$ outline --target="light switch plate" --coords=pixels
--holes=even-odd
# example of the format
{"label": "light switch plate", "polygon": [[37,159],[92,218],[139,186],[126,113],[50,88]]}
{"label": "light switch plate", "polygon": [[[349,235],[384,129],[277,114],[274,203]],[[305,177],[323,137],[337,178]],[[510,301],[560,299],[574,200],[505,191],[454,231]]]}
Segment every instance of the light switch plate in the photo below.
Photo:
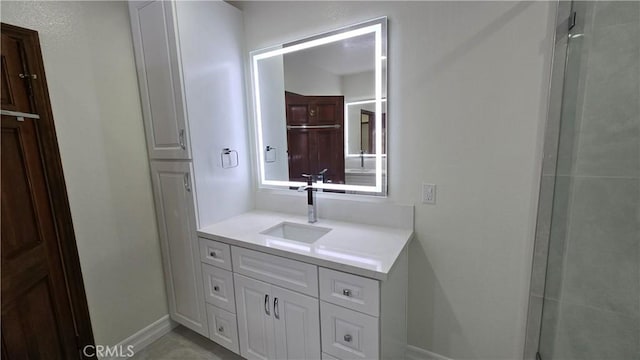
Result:
{"label": "light switch plate", "polygon": [[436,200],[436,186],[435,184],[431,184],[423,183],[422,186],[422,203],[429,204],[435,204]]}

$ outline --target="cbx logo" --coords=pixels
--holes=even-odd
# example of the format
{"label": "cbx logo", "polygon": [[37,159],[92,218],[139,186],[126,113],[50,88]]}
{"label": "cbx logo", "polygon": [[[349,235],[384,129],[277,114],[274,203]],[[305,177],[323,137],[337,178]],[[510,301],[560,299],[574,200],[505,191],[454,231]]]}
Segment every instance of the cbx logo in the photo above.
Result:
{"label": "cbx logo", "polygon": [[120,345],[121,346],[88,345],[83,348],[83,352],[84,356],[88,357],[92,357],[96,356],[99,358],[128,358],[132,357],[135,353],[133,349],[134,347],[133,345],[129,345],[125,347]]}

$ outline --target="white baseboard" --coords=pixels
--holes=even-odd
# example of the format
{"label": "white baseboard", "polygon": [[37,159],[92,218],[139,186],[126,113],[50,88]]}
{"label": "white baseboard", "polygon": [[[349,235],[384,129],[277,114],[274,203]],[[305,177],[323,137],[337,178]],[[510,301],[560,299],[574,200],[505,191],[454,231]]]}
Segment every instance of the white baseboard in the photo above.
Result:
{"label": "white baseboard", "polygon": [[406,360],[453,360],[441,355],[412,345],[407,345]]}
{"label": "white baseboard", "polygon": [[[135,353],[140,351],[155,341],[169,332],[178,325],[170,319],[169,315],[165,315],[149,325],[123,340],[115,346],[126,350],[128,346],[132,346]],[[102,358],[102,360],[108,360],[123,359],[120,357],[113,358]]]}

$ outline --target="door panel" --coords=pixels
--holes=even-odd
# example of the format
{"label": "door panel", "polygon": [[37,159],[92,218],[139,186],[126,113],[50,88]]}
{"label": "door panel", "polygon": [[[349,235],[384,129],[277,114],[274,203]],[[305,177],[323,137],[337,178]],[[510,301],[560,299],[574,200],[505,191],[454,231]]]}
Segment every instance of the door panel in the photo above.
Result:
{"label": "door panel", "polygon": [[274,310],[274,323],[276,343],[276,351],[277,359],[319,359],[321,355],[320,340],[319,303],[318,299],[287,290],[273,285],[271,292],[273,296]]}
{"label": "door panel", "polygon": [[180,74],[178,64],[175,34],[173,27],[172,2],[154,1],[145,3],[135,2],[130,3],[130,13],[132,21],[132,28],[141,95],[149,153],[153,159],[189,159],[188,132],[185,116],[182,93]]}
{"label": "door panel", "polygon": [[35,120],[17,121],[15,117],[2,116],[1,158],[2,209],[1,213],[2,291],[2,343],[8,353],[14,358],[40,358],[69,359],[78,356],[74,325],[57,243],[57,237],[44,176],[37,139]]}
{"label": "door panel", "polygon": [[50,357],[63,359],[64,355],[73,356],[75,346],[65,350],[62,339],[58,335],[58,331],[52,331],[44,337],[42,331],[33,331],[39,328],[44,329],[56,329],[56,311],[51,302],[52,294],[48,276],[43,276],[37,283],[33,284],[31,288],[21,293],[20,301],[10,302],[5,310],[6,314],[2,320],[4,340],[8,351],[15,358],[50,358]]}
{"label": "door panel", "polygon": [[18,253],[23,252],[38,245],[41,241],[39,234],[42,230],[37,220],[35,208],[36,204],[29,181],[28,169],[25,160],[25,142],[29,140],[25,138],[25,132],[29,132],[26,136],[35,136],[31,132],[28,125],[26,130],[20,128],[19,123],[7,117],[3,122],[2,135],[2,160],[3,170],[2,185],[8,189],[12,189],[14,196],[3,196],[2,200],[3,210],[2,217],[3,223],[13,225],[2,227],[2,255],[8,258],[15,257]]}
{"label": "door panel", "polygon": [[266,360],[275,358],[275,349],[273,329],[273,322],[271,302],[272,297],[270,293],[272,285],[237,274],[234,274],[237,308],[238,327],[241,355],[249,360],[256,359]]}
{"label": "door panel", "polygon": [[288,130],[287,133],[288,160],[289,180],[292,181],[307,181],[301,174],[311,174],[315,173],[315,167],[312,167],[312,160],[310,156],[314,151],[310,149],[312,143],[311,134],[308,130],[298,130],[294,131]]}
{"label": "door panel", "polygon": [[317,116],[312,117],[311,124],[324,125],[343,124],[344,110],[344,98],[340,96],[341,97],[315,97],[313,104],[317,112]]}
{"label": "door panel", "polygon": [[1,45],[2,49],[0,57],[1,59],[1,75],[0,79],[1,87],[1,106],[3,110],[31,113],[32,109],[29,93],[27,89],[28,83],[25,79],[20,79],[20,74],[27,73],[23,65],[23,53],[22,43],[19,39],[13,38],[3,33],[1,36]]}
{"label": "door panel", "polygon": [[296,103],[288,103],[287,110],[287,119],[289,119],[288,124],[291,125],[299,125],[308,124],[309,120],[309,115],[308,117],[309,109],[309,104],[304,103],[300,104]]}
{"label": "door panel", "polygon": [[191,192],[192,184],[191,168],[189,162],[168,162],[154,161],[151,165],[157,216],[161,241],[170,312],[172,319],[201,334],[207,336],[208,332],[204,299],[202,273],[200,269],[200,261],[198,239],[196,233],[195,211],[193,197]]}
{"label": "door panel", "polygon": [[[339,184],[345,184],[345,180],[344,137],[344,131],[342,128],[338,130],[329,130],[323,129],[315,131],[315,142],[317,145],[317,157],[316,174],[326,168],[325,176],[328,182]],[[336,149],[343,149],[337,152]]]}

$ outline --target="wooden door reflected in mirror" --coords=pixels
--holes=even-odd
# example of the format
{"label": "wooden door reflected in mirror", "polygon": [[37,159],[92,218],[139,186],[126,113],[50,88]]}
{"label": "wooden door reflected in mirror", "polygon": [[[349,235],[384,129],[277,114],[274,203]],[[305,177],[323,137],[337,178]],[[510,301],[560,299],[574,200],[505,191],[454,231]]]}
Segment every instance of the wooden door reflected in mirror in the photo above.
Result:
{"label": "wooden door reflected in mirror", "polygon": [[[376,150],[375,135],[376,127],[375,112],[369,111],[361,108],[360,121],[360,151],[364,154],[375,154]],[[382,153],[386,155],[386,113],[382,113]]]}

